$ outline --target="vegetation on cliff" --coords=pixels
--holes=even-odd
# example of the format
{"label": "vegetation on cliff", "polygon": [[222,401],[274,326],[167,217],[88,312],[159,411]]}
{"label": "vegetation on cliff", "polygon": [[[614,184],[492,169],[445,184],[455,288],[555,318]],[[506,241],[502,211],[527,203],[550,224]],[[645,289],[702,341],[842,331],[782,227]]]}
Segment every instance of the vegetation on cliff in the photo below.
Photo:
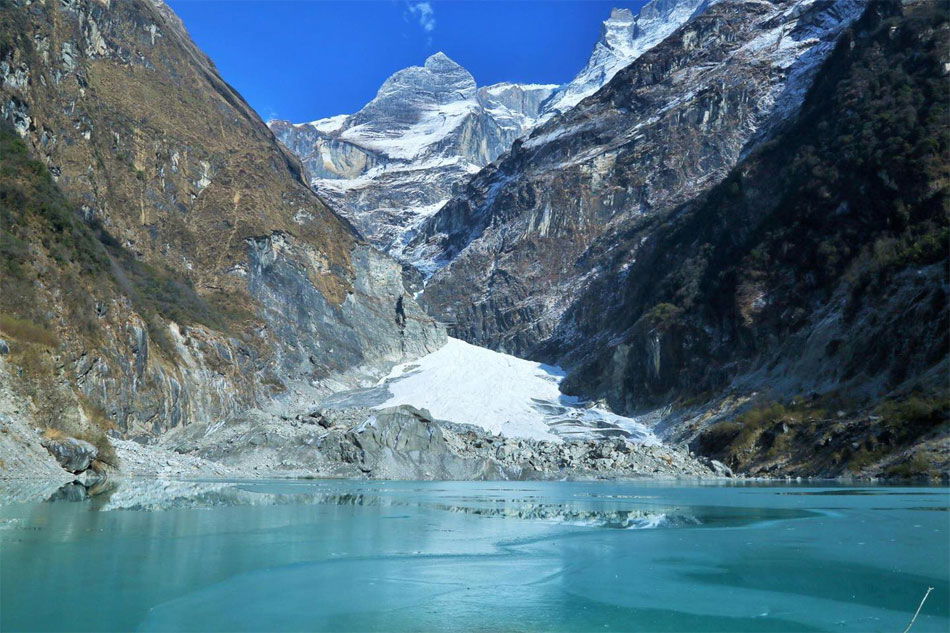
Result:
{"label": "vegetation on cliff", "polygon": [[[861,19],[844,35],[816,78],[800,114],[738,165],[723,182],[700,199],[647,226],[635,226],[626,237],[630,249],[647,240],[635,264],[621,276],[619,299],[603,316],[610,332],[619,332],[631,355],[596,354],[567,381],[575,389],[598,389],[622,408],[689,399],[712,393],[759,390],[756,409],[703,431],[695,446],[739,468],[797,474],[858,472],[935,434],[945,433],[948,337],[946,256],[950,252],[948,212],[950,94],[946,92],[947,10],[941,3],[923,2],[901,7],[889,2],[872,2]],[[853,423],[846,442],[813,443],[834,423],[821,413],[789,410],[793,401],[815,409],[828,397],[848,403],[845,414]],[[913,423],[888,409],[881,425],[866,422],[885,399],[899,409],[909,402],[931,402],[928,424]],[[777,424],[799,428],[805,423],[814,426],[787,446],[768,430]],[[602,284],[587,300],[602,299],[606,286]],[[655,363],[636,360],[652,349]],[[809,453],[800,460],[792,456],[797,449]]]}
{"label": "vegetation on cliff", "polygon": [[165,3],[136,0],[105,5],[94,0],[46,3],[0,0],[0,116],[9,127],[0,136],[0,336],[11,350],[0,357],[0,415],[9,415],[31,440],[34,427],[100,428],[111,422],[123,437],[151,436],[197,421],[229,419],[254,407],[281,409],[292,396],[352,384],[439,343],[442,331],[408,298],[403,328],[392,318],[392,306],[403,291],[399,264],[373,251],[301,181],[300,165],[279,144],[260,118],[218,74],[212,62],[193,44],[178,17]]}
{"label": "vegetation on cliff", "polygon": [[137,260],[97,223],[87,224],[58,188],[45,165],[31,158],[25,144],[8,126],[0,125],[0,320],[0,338],[4,339],[18,389],[30,398],[42,425],[94,443],[106,461],[112,453],[104,432],[115,425],[101,407],[82,395],[77,402],[83,414],[78,416],[63,413],[76,404],[62,372],[63,345],[83,345],[93,349],[103,343],[103,306],[123,296],[131,310],[145,318],[154,341],[170,356],[175,357],[175,347],[168,339],[162,317],[184,324],[197,323],[220,327],[225,319],[198,296],[186,281]]}
{"label": "vegetation on cliff", "polygon": [[[199,296],[189,281],[168,270],[162,270],[138,260],[118,243],[97,221],[85,222],[56,185],[44,164],[31,158],[24,142],[7,126],[0,126],[0,264],[4,273],[0,280],[0,329],[10,337],[44,342],[54,347],[55,336],[48,312],[37,298],[38,283],[53,282],[64,290],[61,296],[69,312],[59,318],[94,339],[97,332],[94,298],[117,290],[128,298],[134,310],[153,324],[162,317],[184,324],[199,323],[218,328],[226,327],[227,319]],[[162,342],[162,329],[156,325],[151,333]],[[174,347],[165,346],[166,351],[174,354]]]}

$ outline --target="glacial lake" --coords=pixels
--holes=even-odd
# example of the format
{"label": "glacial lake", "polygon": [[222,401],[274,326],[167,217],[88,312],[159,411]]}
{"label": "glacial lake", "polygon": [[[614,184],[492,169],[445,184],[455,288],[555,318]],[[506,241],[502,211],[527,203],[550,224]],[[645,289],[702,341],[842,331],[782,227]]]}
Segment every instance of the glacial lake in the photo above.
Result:
{"label": "glacial lake", "polygon": [[94,497],[79,501],[76,489],[45,491],[35,484],[0,483],[0,631],[903,631],[928,587],[934,587],[912,630],[916,633],[950,630],[948,489],[944,488],[736,485],[673,485],[668,483],[498,482],[237,481],[231,482],[127,481]]}

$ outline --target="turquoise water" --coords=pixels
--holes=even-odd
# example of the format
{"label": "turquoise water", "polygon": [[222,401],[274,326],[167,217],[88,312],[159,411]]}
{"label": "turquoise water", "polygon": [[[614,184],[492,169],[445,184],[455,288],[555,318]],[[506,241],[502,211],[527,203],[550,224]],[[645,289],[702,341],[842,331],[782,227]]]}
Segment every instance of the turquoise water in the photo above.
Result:
{"label": "turquoise water", "polygon": [[9,490],[0,509],[0,630],[97,631],[903,631],[928,586],[934,588],[912,630],[917,632],[950,630],[948,491],[944,488],[721,486],[677,486],[635,483],[417,482],[131,482],[85,501],[21,501],[31,495]]}

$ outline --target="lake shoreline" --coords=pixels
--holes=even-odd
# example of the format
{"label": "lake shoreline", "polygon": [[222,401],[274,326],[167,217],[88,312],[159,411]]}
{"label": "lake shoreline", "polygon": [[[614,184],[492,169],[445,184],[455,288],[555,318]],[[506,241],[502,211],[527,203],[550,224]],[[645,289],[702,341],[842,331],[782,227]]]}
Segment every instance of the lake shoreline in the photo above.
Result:
{"label": "lake shoreline", "polygon": [[842,477],[750,477],[734,472],[723,463],[697,455],[684,446],[634,441],[624,437],[545,440],[505,437],[475,426],[436,420],[427,411],[404,405],[376,410],[365,408],[325,409],[287,419],[261,414],[223,423],[182,426],[158,437],[110,438],[115,454],[108,465],[97,459],[94,446],[68,438],[54,440],[23,428],[19,433],[33,436],[20,440],[22,446],[35,441],[37,451],[17,449],[19,458],[36,454],[37,466],[0,470],[0,479],[20,478],[77,482],[92,490],[103,480],[131,477],[170,479],[396,480],[441,481],[644,481],[730,480],[764,482],[815,482],[922,483],[857,475]]}

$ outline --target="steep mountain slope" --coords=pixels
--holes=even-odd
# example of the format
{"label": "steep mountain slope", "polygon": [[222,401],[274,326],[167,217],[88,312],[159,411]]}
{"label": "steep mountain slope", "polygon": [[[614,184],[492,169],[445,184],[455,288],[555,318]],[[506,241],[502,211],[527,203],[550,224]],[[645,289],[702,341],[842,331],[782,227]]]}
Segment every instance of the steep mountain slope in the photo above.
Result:
{"label": "steep mountain slope", "polygon": [[671,34],[691,17],[705,9],[709,0],[653,0],[642,7],[636,16],[628,9],[613,9],[609,18],[603,24],[602,33],[585,67],[569,82],[557,88],[542,105],[542,115],[546,118],[554,114],[566,111],[605,85],[616,73]]}
{"label": "steep mountain slope", "polygon": [[566,113],[547,122],[472,179],[460,194],[423,225],[410,247],[412,258],[439,269],[430,279],[422,297],[432,313],[449,324],[458,338],[518,355],[529,355],[551,334],[568,307],[613,248],[614,235],[632,222],[667,211],[720,181],[748,147],[796,110],[817,66],[833,47],[838,34],[860,13],[861,0],[724,0],[706,9],[615,76],[604,88]]}
{"label": "steep mountain slope", "polygon": [[314,188],[343,212],[368,239],[381,248],[398,252],[407,234],[411,235],[415,226],[439,208],[451,196],[454,187],[494,159],[536,123],[541,103],[555,86],[502,84],[478,88],[471,74],[441,52],[426,59],[424,66],[402,69],[386,80],[375,98],[356,114],[337,116],[305,124],[271,121],[269,126],[283,143],[302,160]]}
{"label": "steep mountain slope", "polygon": [[602,273],[570,309],[546,352],[573,367],[566,388],[602,399],[627,413],[674,405],[662,426],[667,434],[746,472],[809,475],[853,472],[890,475],[946,473],[950,456],[946,441],[950,403],[948,396],[948,289],[950,146],[950,100],[946,88],[950,32],[945,4],[874,2],[839,44],[815,81],[800,115],[780,134],[742,160],[721,185],[666,217],[654,217],[620,235]]}
{"label": "steep mountain slope", "polygon": [[[602,34],[583,70],[570,82],[562,86],[503,83],[479,88],[469,72],[441,53],[429,57],[423,66],[400,70],[384,83],[376,97],[359,112],[300,124],[277,120],[268,124],[283,144],[301,159],[313,188],[336,207],[374,244],[401,259],[406,259],[405,246],[417,233],[418,226],[439,210],[474,174],[508,150],[514,142],[540,123],[571,107],[600,88],[621,69],[707,6],[705,0],[652,0],[635,17],[628,9],[615,9],[603,24]],[[427,274],[433,271],[425,260],[410,260]]]}
{"label": "steep mountain slope", "polygon": [[[104,5],[93,0],[47,3],[1,0],[0,9],[0,113],[4,122],[0,191],[0,240],[4,270],[0,285],[0,412],[17,428],[59,426],[95,434],[108,427],[127,435],[158,432],[195,421],[219,421],[255,405],[278,410],[339,385],[354,385],[387,371],[392,364],[437,348],[445,336],[408,298],[403,304],[400,266],[367,245],[302,183],[299,163],[286,153],[256,114],[217,74],[211,62],[192,44],[176,16],[161,1],[131,0]],[[397,301],[407,318],[397,318]]]}

